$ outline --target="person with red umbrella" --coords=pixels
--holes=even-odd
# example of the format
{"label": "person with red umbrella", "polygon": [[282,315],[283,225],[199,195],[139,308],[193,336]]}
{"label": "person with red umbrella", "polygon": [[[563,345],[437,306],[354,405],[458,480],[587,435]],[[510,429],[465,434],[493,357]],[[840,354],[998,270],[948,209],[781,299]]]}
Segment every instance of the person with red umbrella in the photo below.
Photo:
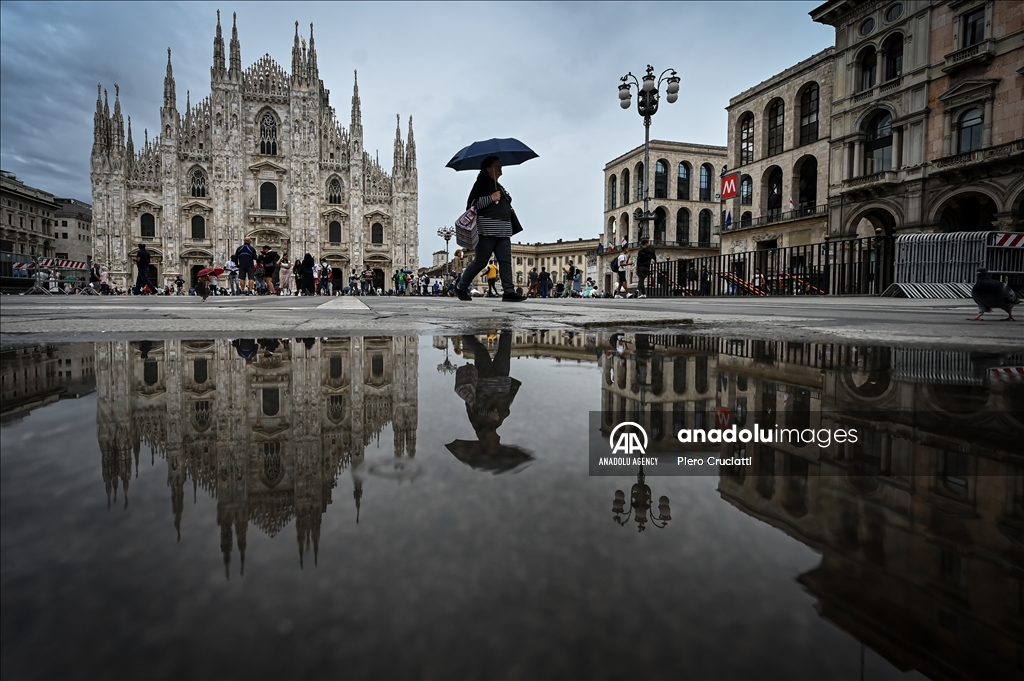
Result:
{"label": "person with red umbrella", "polygon": [[209,296],[213,294],[218,285],[218,277],[224,273],[224,268],[209,267],[201,270],[197,273],[197,282],[195,288],[197,295],[201,296],[204,303]]}

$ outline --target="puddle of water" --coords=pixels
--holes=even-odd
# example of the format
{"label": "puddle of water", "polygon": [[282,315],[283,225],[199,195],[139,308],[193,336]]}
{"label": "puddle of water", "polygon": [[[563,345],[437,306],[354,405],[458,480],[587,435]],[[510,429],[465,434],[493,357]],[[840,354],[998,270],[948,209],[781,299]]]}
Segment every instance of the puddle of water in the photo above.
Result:
{"label": "puddle of water", "polygon": [[[1023,357],[717,338],[537,331],[475,336],[124,342],[35,346],[4,350],[2,364],[0,557],[3,677],[75,676],[190,677],[392,677],[888,678],[966,676],[1008,678],[1021,672],[1024,607],[1024,466],[1015,444],[1024,433]],[[822,449],[778,444],[720,445],[719,454],[751,461],[702,476],[590,477],[587,451],[594,413],[636,422],[652,435],[651,453],[670,449],[659,433],[769,420],[815,425],[826,411],[863,428],[859,444]]]}

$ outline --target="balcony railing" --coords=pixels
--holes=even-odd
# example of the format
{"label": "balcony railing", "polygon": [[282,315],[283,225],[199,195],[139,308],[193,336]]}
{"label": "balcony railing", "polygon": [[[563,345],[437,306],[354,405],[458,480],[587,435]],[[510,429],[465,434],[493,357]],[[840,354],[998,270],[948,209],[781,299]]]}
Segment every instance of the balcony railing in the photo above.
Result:
{"label": "balcony railing", "polygon": [[855,104],[868,99],[875,93],[875,88],[873,87],[868,89],[854,95],[853,97],[853,101]]}
{"label": "balcony railing", "polygon": [[792,211],[775,213],[746,220],[739,219],[728,226],[723,226],[721,231],[726,233],[758,227],[766,225],[802,219],[819,215],[827,215],[828,203],[819,205],[802,207]]}
{"label": "balcony railing", "polygon": [[893,79],[881,84],[879,87],[880,94],[896,89],[901,83],[901,76],[898,76]]}
{"label": "balcony railing", "polygon": [[945,55],[945,65],[942,70],[947,73],[953,73],[963,67],[978,62],[983,63],[991,60],[994,56],[993,41],[988,39]]}
{"label": "balcony railing", "polygon": [[1010,156],[1018,152],[1024,151],[1024,139],[1005,144],[944,157],[934,161],[934,166],[939,170],[973,164],[997,159]]}
{"label": "balcony railing", "polygon": [[887,170],[842,181],[842,187],[844,191],[854,189],[863,189],[869,187],[889,184],[893,184],[897,182],[897,172],[892,170]]}

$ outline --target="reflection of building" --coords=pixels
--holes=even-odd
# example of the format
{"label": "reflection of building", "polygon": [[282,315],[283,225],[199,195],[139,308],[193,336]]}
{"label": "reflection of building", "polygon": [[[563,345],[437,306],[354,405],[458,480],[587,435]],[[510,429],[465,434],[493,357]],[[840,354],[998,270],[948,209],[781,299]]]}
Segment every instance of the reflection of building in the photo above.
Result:
{"label": "reflection of building", "polygon": [[0,353],[0,415],[5,420],[21,417],[36,408],[69,397],[77,398],[95,391],[94,357],[92,344],[81,343],[65,344],[37,345],[9,348]]}
{"label": "reflection of building", "polygon": [[[133,463],[144,444],[167,462],[175,525],[180,531],[185,483],[190,480],[216,498],[226,568],[235,541],[244,561],[246,531],[250,521],[271,537],[295,519],[301,561],[307,550],[317,554],[320,525],[340,473],[361,463],[366,448],[391,423],[396,457],[413,457],[416,450],[418,339],[365,337],[313,341],[235,341],[237,348],[223,341],[168,341],[160,343],[97,343],[96,360],[100,373],[97,416],[107,495],[130,480]],[[357,512],[361,495],[361,483],[355,482],[354,496]],[[238,355],[255,357],[248,362]]]}
{"label": "reflection of building", "polygon": [[115,281],[129,273],[129,258],[143,241],[152,254],[153,282],[160,285],[214,263],[223,264],[247,236],[298,261],[306,251],[346,273],[367,266],[377,269],[381,285],[395,268],[417,268],[418,262],[416,150],[410,118],[407,140],[402,142],[400,126],[396,131],[391,173],[364,150],[358,85],[353,87],[350,127],[342,128],[320,76],[311,25],[308,49],[296,26],[289,74],[267,54],[243,70],[238,30],[233,27],[228,57],[218,17],[211,73],[211,95],[193,105],[187,95],[184,113],[179,113],[169,51],[158,137],[145,138],[136,152],[129,119],[127,132],[116,92],[112,114],[105,94],[97,97],[92,155],[92,181],[96,232],[95,257],[109,266]]}
{"label": "reflection of building", "polygon": [[676,428],[715,428],[715,422],[749,428],[776,424],[784,428],[858,428],[859,441],[820,449],[816,445],[785,442],[688,446],[711,454],[752,458],[751,465],[721,468],[719,490],[724,500],[823,553],[820,566],[798,578],[818,599],[821,613],[903,670],[917,669],[932,678],[1011,678],[1018,675],[1024,627],[1024,463],[1019,444],[1024,435],[1024,393],[1020,386],[990,381],[988,362],[1024,364],[1024,355],[994,359],[962,353],[831,344],[626,334],[602,338],[602,404],[607,426],[627,420],[643,424],[651,438],[650,451],[665,451]]}

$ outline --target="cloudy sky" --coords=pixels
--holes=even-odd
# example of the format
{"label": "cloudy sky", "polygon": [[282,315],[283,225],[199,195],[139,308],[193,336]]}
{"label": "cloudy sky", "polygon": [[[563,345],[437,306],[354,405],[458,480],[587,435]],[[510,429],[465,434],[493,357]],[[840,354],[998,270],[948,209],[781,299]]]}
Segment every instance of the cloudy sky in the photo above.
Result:
{"label": "cloudy sky", "polygon": [[443,244],[435,232],[461,214],[473,176],[443,167],[457,150],[476,139],[516,136],[541,155],[522,166],[507,169],[503,179],[525,227],[524,242],[596,237],[601,230],[603,167],[611,159],[643,143],[641,117],[618,107],[617,80],[629,70],[639,75],[649,62],[659,70],[675,67],[682,79],[679,101],[663,105],[652,123],[652,138],[725,145],[727,99],[833,43],[833,30],[812,22],[807,13],[820,2],[490,3],[204,3],[1,2],[0,8],[0,164],[27,183],[63,196],[90,200],[89,165],[96,82],[120,85],[123,112],[131,118],[137,148],[144,128],[158,129],[167,46],[172,48],[179,110],[183,110],[186,89],[196,102],[207,95],[217,8],[221,10],[228,39],[231,13],[237,12],[244,68],[267,52],[288,71],[296,20],[304,37],[314,22],[321,77],[345,126],[348,122],[353,70],[358,69],[366,149],[390,169],[397,113],[414,119],[420,182],[419,217],[422,264]]}

